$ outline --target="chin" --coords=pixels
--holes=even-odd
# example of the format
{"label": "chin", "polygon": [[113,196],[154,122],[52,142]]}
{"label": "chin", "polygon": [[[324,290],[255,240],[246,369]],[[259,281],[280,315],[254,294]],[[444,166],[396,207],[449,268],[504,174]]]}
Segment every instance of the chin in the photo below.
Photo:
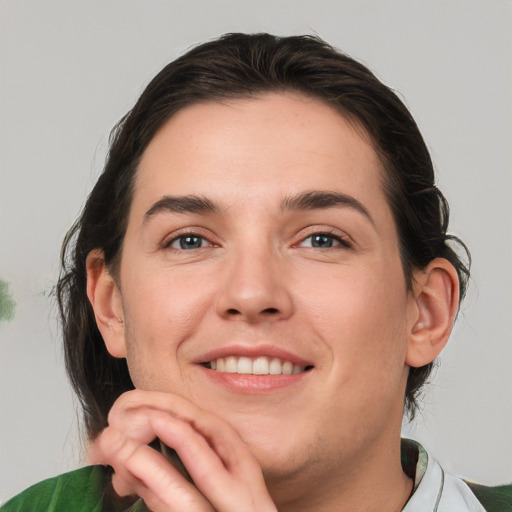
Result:
{"label": "chin", "polygon": [[243,440],[248,444],[251,452],[257,460],[262,468],[266,480],[278,481],[287,479],[296,475],[311,464],[314,456],[311,452],[312,444],[305,442],[301,442],[297,437],[298,432],[288,429],[274,427],[271,432],[247,433],[242,435]]}

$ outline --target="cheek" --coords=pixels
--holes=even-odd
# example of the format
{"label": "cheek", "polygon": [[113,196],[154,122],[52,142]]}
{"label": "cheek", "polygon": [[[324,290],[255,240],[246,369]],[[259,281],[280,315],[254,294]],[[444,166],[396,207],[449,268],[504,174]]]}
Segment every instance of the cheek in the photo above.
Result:
{"label": "cheek", "polygon": [[141,272],[138,279],[126,278],[123,284],[123,306],[125,317],[125,334],[127,349],[127,359],[131,376],[135,386],[142,389],[169,389],[170,384],[179,378],[181,370],[179,363],[180,348],[184,342],[192,336],[200,322],[200,318],[205,316],[212,303],[210,290],[201,285],[189,276],[182,277],[163,272],[145,274]]}
{"label": "cheek", "polygon": [[137,266],[138,270],[136,275],[126,276],[123,282],[122,294],[125,299],[125,312],[130,319],[136,319],[135,331],[142,327],[146,333],[156,335],[159,331],[166,334],[169,329],[177,333],[172,339],[179,338],[179,333],[188,329],[194,322],[197,315],[201,314],[211,301],[211,292],[207,283],[212,282],[199,273],[192,270],[185,271],[179,268],[166,268],[164,264],[150,265],[142,263]]}
{"label": "cheek", "polygon": [[403,369],[407,344],[407,318],[406,314],[407,302],[407,295],[404,277],[400,267],[383,265],[380,270],[377,263],[371,272],[367,267],[350,272],[341,272],[327,280],[323,280],[324,286],[318,286],[315,294],[305,295],[306,306],[312,314],[312,321],[319,337],[325,342],[332,353],[332,360],[336,370],[349,380],[356,374],[374,375],[378,379],[387,375],[394,380],[398,379]]}

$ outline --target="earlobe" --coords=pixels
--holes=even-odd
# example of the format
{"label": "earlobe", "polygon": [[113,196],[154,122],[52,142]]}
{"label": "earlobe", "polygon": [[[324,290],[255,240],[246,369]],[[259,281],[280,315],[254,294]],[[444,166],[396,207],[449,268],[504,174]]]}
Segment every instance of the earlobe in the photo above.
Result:
{"label": "earlobe", "polygon": [[126,351],[124,317],[120,291],[118,286],[114,279],[106,267],[102,250],[94,250],[89,253],[86,261],[87,275],[87,295],[94,311],[97,326],[101,333],[108,351],[114,357],[121,358],[126,357]]}
{"label": "earlobe", "polygon": [[458,309],[459,299],[459,282],[457,272],[451,263],[445,259],[437,258],[430,263],[427,268],[415,273],[408,320],[409,340],[406,357],[406,362],[409,366],[416,367],[423,366],[433,361],[442,350],[448,341]]}

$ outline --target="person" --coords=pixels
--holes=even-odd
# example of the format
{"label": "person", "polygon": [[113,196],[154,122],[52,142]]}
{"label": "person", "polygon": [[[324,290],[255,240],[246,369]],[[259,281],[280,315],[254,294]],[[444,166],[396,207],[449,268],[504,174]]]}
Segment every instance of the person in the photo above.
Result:
{"label": "person", "polygon": [[489,488],[468,483],[448,473],[416,442],[399,438],[403,415],[415,416],[419,396],[435,360],[447,342],[469,277],[469,267],[454,246],[465,244],[447,233],[449,214],[447,202],[435,184],[432,160],[413,118],[397,96],[362,65],[316,37],[230,34],[196,47],[165,67],[149,84],[133,108],[114,129],[106,164],[81,214],[64,241],[58,293],[68,373],[82,405],[92,465],[35,485],[8,502],[2,510],[259,511],[454,511],[511,510],[511,487]]}

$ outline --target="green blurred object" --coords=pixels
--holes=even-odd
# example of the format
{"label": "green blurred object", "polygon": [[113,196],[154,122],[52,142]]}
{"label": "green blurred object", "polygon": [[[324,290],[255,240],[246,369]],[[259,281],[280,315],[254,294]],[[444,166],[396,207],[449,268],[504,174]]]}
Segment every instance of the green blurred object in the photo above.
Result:
{"label": "green blurred object", "polygon": [[14,317],[15,303],[9,293],[9,285],[5,280],[0,279],[0,321],[11,321]]}

